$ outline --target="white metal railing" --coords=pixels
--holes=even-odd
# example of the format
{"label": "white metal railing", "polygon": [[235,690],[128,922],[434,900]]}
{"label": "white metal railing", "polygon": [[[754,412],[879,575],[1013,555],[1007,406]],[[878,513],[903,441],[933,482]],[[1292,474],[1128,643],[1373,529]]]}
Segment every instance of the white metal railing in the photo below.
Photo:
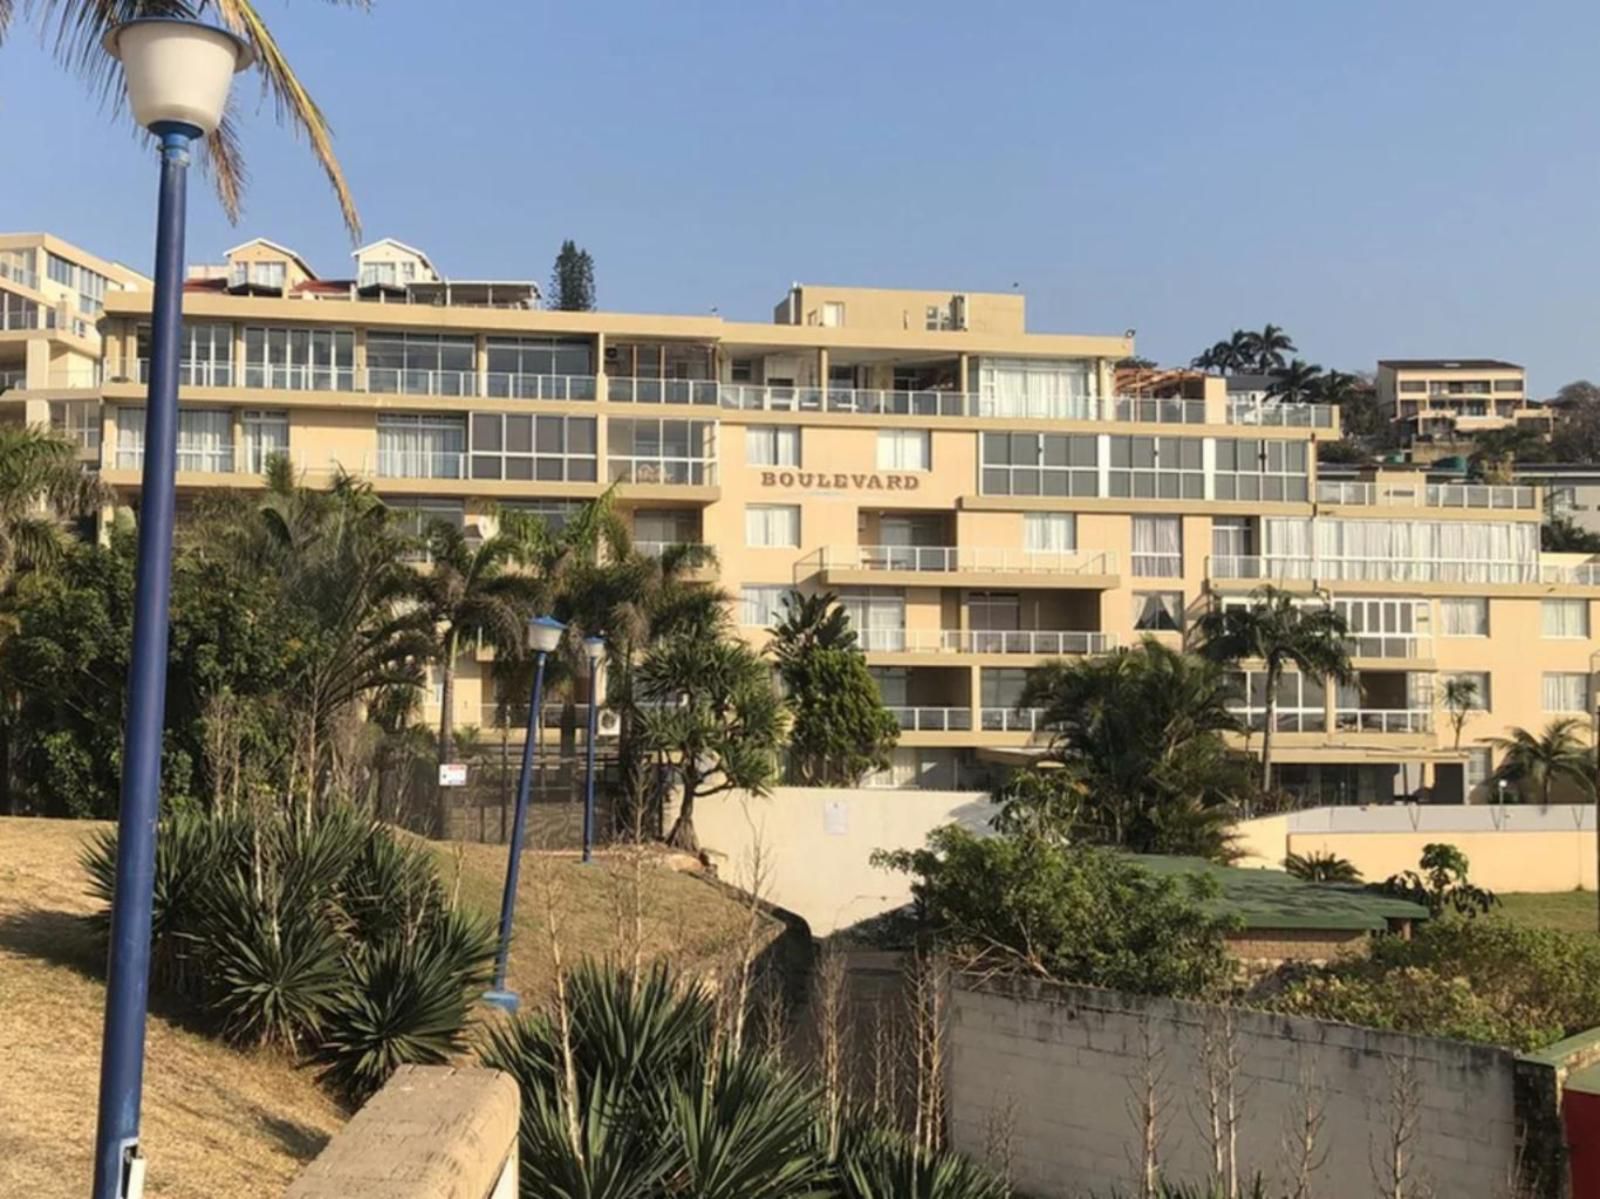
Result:
{"label": "white metal railing", "polygon": [[51,429],[54,434],[76,444],[82,453],[98,455],[102,440],[102,429],[98,426],[59,426],[52,424]]}
{"label": "white metal railing", "polygon": [[38,275],[36,271],[22,267],[7,261],[0,261],[0,278],[5,278],[36,291],[38,290]]}
{"label": "white metal railing", "polygon": [[466,454],[459,452],[436,452],[380,450],[374,458],[366,458],[367,473],[375,473],[376,477],[459,479],[466,478]]}
{"label": "white metal railing", "polygon": [[243,387],[300,391],[355,391],[357,372],[350,366],[299,364],[267,364],[246,362],[243,369]]}
{"label": "white metal railing", "polygon": [[903,731],[970,731],[972,727],[972,710],[968,707],[916,707],[892,706],[887,709]]}
{"label": "white metal railing", "polygon": [[870,415],[935,416],[957,417],[976,413],[975,396],[949,390],[857,389],[836,387],[723,383],[718,385],[720,404],[725,408],[744,411],[792,411],[866,414]]}
{"label": "white metal railing", "polygon": [[1070,574],[1116,574],[1116,555],[1111,552],[1077,553],[1041,552],[983,547],[895,546],[826,546],[816,553],[818,567],[825,570]]}
{"label": "white metal railing", "polygon": [[526,373],[489,372],[483,377],[484,389],[482,393],[485,397],[543,400],[594,401],[597,394],[597,378],[592,375],[546,375]]}
{"label": "white metal railing", "polygon": [[1433,731],[1433,712],[1429,709],[1406,709],[1342,708],[1335,709],[1335,726],[1337,730],[1386,734],[1423,734]]}
{"label": "white metal railing", "polygon": [[[1389,582],[1507,584],[1566,581],[1584,584],[1591,580],[1583,577],[1561,578],[1543,576],[1581,568],[1540,567],[1534,562],[1517,563],[1489,562],[1478,560],[1411,560],[1386,557],[1214,556],[1207,558],[1208,578],[1272,581]],[[1600,583],[1600,570],[1592,573],[1592,581]]]}
{"label": "white metal railing", "polygon": [[1096,631],[1056,630],[964,630],[868,628],[856,630],[858,648],[867,653],[963,653],[1041,655],[1059,655],[1101,653],[1115,647],[1115,635]]}
{"label": "white metal railing", "polygon": [[358,390],[376,394],[425,395],[432,396],[477,396],[480,390],[480,377],[475,370],[418,369],[391,367],[368,367],[362,379],[353,375]]}
{"label": "white metal railing", "polygon": [[[246,362],[235,369],[233,362],[189,361],[180,362],[180,384],[186,386],[242,386],[249,389],[557,400],[595,400],[598,380],[592,375],[552,375],[528,373],[374,367],[358,369],[351,365],[331,365]],[[149,359],[137,359],[131,378],[114,367],[112,377],[148,382]]]}
{"label": "white metal railing", "polygon": [[633,540],[632,547],[638,553],[648,557],[659,558],[669,549],[676,547],[689,547],[706,548],[705,543],[690,539],[680,539],[667,541],[649,540]]}
{"label": "white metal railing", "polygon": [[1317,499],[1320,503],[1353,506],[1416,506],[1510,510],[1534,510],[1537,506],[1536,489],[1532,487],[1477,484],[1388,485],[1370,482],[1318,480]]}
{"label": "white metal railing", "polygon": [[1021,732],[1035,733],[1041,730],[1045,715],[1045,709],[1025,709],[998,707],[982,707],[980,711],[980,727],[986,731]]}
{"label": "white metal railing", "polygon": [[1431,637],[1402,634],[1372,633],[1350,634],[1345,640],[1350,656],[1357,658],[1386,659],[1417,659],[1433,657],[1433,645]]}
{"label": "white metal railing", "polygon": [[660,379],[608,376],[606,380],[606,395],[611,402],[660,404],[717,405],[719,383],[710,380]]}
{"label": "white metal railing", "polygon": [[1600,562],[1588,562],[1570,566],[1545,565],[1540,568],[1540,582],[1547,583],[1586,586],[1600,586]]}
{"label": "white metal railing", "polygon": [[[235,473],[235,453],[232,445],[204,449],[186,448],[180,440],[177,451],[176,469],[181,472],[224,473]],[[115,454],[115,464],[118,469],[143,469],[145,451],[143,447],[118,447]]]}
{"label": "white metal railing", "polygon": [[716,481],[716,461],[710,458],[666,455],[613,455],[608,456],[608,481],[614,483],[660,484],[682,486],[713,486]]}
{"label": "white metal railing", "polygon": [[[220,361],[189,359],[180,359],[178,366],[178,381],[180,386],[197,387],[230,387],[234,385],[233,364],[229,361]],[[147,357],[136,360],[136,377],[133,381],[143,384],[150,382],[150,361]]]}
{"label": "white metal railing", "polygon": [[1180,424],[1203,424],[1205,419],[1205,401],[1200,399],[1137,397],[1118,396],[1111,399],[1109,419],[1147,423]]}
{"label": "white metal railing", "polygon": [[1332,428],[1334,421],[1334,408],[1330,405],[1294,402],[1262,401],[1235,398],[1229,400],[1227,406],[1227,424],[1250,425],[1265,427],[1291,427]]}
{"label": "white metal railing", "polygon": [[[1283,733],[1325,733],[1327,729],[1327,713],[1324,707],[1301,708],[1280,706],[1275,712],[1274,732]],[[1230,705],[1229,710],[1249,732],[1261,732],[1266,728],[1266,708],[1241,705]]]}

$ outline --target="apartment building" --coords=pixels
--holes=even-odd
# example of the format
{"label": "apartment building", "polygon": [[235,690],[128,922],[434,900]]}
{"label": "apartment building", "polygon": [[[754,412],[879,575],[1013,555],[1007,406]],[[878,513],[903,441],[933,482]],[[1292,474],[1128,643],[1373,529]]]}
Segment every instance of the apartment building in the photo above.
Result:
{"label": "apartment building", "polygon": [[[349,278],[323,279],[288,248],[255,240],[192,274],[185,297],[178,483],[181,491],[255,487],[268,456],[285,453],[313,484],[341,469],[361,474],[414,522],[443,517],[486,534],[507,507],[535,511],[555,523],[611,486],[640,546],[709,542],[744,634],[760,643],[790,588],[838,592],[903,734],[892,767],[874,781],[893,787],[972,785],[999,764],[1028,761],[1046,742],[1037,713],[1017,706],[1028,669],[1053,657],[1104,653],[1148,635],[1175,645],[1207,604],[1243,602],[1264,581],[1337,604],[1349,619],[1359,679],[1336,689],[1292,674],[1283,681],[1275,742],[1285,784],[1329,801],[1381,801],[1427,788],[1439,799],[1481,794],[1493,763],[1477,738],[1590,709],[1600,563],[1540,554],[1538,489],[1447,485],[1393,475],[1321,481],[1314,443],[1339,436],[1333,410],[1227,395],[1224,381],[1183,372],[1134,396],[1117,394],[1115,364],[1132,353],[1131,338],[1028,332],[1022,295],[791,286],[767,324],[703,317],[542,311],[529,283],[445,282],[419,250],[391,241],[360,249]],[[72,394],[100,407],[100,471],[130,504],[138,503],[150,293],[121,289],[106,296],[103,381]],[[488,662],[466,662],[456,685],[457,723],[491,726],[496,702]],[[1453,674],[1475,675],[1485,704],[1468,719],[1460,748],[1435,698]],[[1257,739],[1267,707],[1260,670],[1240,672],[1239,706]]]}
{"label": "apartment building", "polygon": [[1542,430],[1548,428],[1549,414],[1528,400],[1524,369],[1515,363],[1494,359],[1388,359],[1378,361],[1376,384],[1379,409],[1389,416],[1401,434],[1403,444],[1413,447],[1413,457],[1420,462],[1453,452],[1477,433],[1509,427],[1520,422],[1536,422]]}

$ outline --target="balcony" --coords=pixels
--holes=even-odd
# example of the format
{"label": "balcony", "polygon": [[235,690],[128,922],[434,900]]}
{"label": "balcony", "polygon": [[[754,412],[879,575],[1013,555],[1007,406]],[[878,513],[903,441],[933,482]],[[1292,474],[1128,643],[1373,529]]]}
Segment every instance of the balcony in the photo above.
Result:
{"label": "balcony", "polygon": [[980,711],[980,727],[985,731],[1035,734],[1044,731],[1045,710],[997,707],[982,707]]}
{"label": "balcony", "polygon": [[1346,640],[1347,651],[1352,658],[1380,660],[1419,660],[1433,658],[1433,638],[1424,636],[1378,633],[1352,634]]}
{"label": "balcony", "polygon": [[1539,573],[1539,582],[1559,585],[1600,586],[1600,562],[1588,562],[1570,566],[1548,565],[1541,566]]}
{"label": "balcony", "polygon": [[992,654],[1044,656],[1080,655],[1109,652],[1117,644],[1114,634],[1095,631],[1060,630],[921,630],[870,628],[857,630],[857,644],[865,653],[948,654]]}
{"label": "balcony", "polygon": [[718,402],[718,382],[704,380],[614,377],[606,378],[606,398],[612,402],[623,403],[715,406]]}
{"label": "balcony", "polygon": [[[592,375],[558,375],[376,367],[364,369],[333,365],[245,363],[237,372],[231,362],[184,361],[180,365],[179,385],[193,387],[232,387],[276,391],[301,391],[565,401],[595,401],[599,381]],[[113,366],[112,382],[148,382],[149,359],[137,359],[132,378]]]}
{"label": "balcony", "polygon": [[903,732],[969,732],[972,728],[972,710],[968,707],[887,707],[889,711]]}
{"label": "balcony", "polygon": [[[203,449],[187,448],[180,441],[177,451],[176,469],[184,473],[232,474],[235,469],[235,451],[233,445],[215,446]],[[143,470],[145,452],[143,447],[117,447],[114,466],[118,470]]]}
{"label": "balcony", "polygon": [[366,458],[364,465],[379,478],[411,479],[466,479],[467,454],[459,452],[443,452],[380,450],[375,457]]}
{"label": "balcony", "polygon": [[0,261],[0,278],[8,279],[37,292],[39,279],[36,271],[20,266],[8,261]]}
{"label": "balcony", "polygon": [[1332,405],[1286,402],[1264,402],[1234,398],[1227,401],[1226,419],[1228,424],[1260,427],[1332,429],[1335,422],[1335,409]]}
{"label": "balcony", "polygon": [[27,380],[27,371],[23,369],[0,370],[0,393],[25,387]]}
{"label": "balcony", "polygon": [[1318,481],[1316,498],[1319,503],[1348,506],[1387,506],[1538,511],[1536,488],[1521,486],[1462,484],[1427,484],[1423,486],[1346,481]]}
{"label": "balcony", "polygon": [[1388,708],[1336,708],[1335,713],[1335,729],[1340,732],[1355,732],[1385,735],[1419,735],[1432,733],[1434,728],[1434,714],[1430,709]]}
{"label": "balcony", "polygon": [[666,455],[608,455],[608,482],[619,483],[695,487],[716,486],[717,466],[715,459],[707,458]]}
{"label": "balcony", "polygon": [[1507,585],[1560,582],[1588,585],[1600,584],[1600,563],[1595,568],[1541,567],[1534,563],[1507,563],[1472,560],[1405,560],[1373,557],[1317,558],[1298,556],[1213,556],[1207,558],[1207,577],[1219,581],[1248,581],[1264,583],[1323,582],[1441,583]]}
{"label": "balcony", "polygon": [[739,411],[820,412],[926,417],[959,417],[974,414],[974,397],[964,393],[942,390],[877,390],[737,384],[720,384],[720,402],[722,407]]}
{"label": "balcony", "polygon": [[987,547],[899,546],[830,546],[817,551],[812,557],[822,572],[877,572],[1078,575],[1108,576],[1116,574],[1116,554],[1109,552],[1079,553],[1034,552]]}

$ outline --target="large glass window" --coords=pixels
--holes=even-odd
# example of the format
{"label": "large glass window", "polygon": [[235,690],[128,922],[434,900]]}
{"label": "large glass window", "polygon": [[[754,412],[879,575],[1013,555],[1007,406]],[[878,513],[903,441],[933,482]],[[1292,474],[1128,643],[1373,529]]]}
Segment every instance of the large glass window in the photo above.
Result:
{"label": "large glass window", "polygon": [[292,390],[352,390],[354,374],[354,333],[347,330],[247,327],[244,331],[244,386]]}
{"label": "large glass window", "polygon": [[595,397],[594,346],[586,339],[490,337],[487,342],[487,395],[498,397],[589,400]]}
{"label": "large glass window", "polygon": [[34,329],[39,327],[39,305],[34,301],[0,288],[0,330]]}
{"label": "large glass window", "polygon": [[752,627],[773,627],[784,615],[784,599],[792,590],[791,586],[783,584],[747,584],[741,588],[739,624]]}
{"label": "large glass window", "polygon": [[[203,386],[226,387],[234,385],[232,368],[233,326],[229,324],[184,323],[180,336],[179,383],[184,386]],[[140,382],[148,382],[148,362],[151,356],[150,326],[141,326],[136,333],[137,356],[141,367]]]}
{"label": "large glass window", "polygon": [[1181,632],[1183,628],[1184,603],[1182,591],[1146,591],[1133,593],[1134,629],[1142,631],[1170,631]]}
{"label": "large glass window", "polygon": [[746,428],[746,463],[751,466],[799,466],[801,462],[801,434],[799,428],[778,426],[751,426]]}
{"label": "large glass window", "polygon": [[610,481],[680,485],[703,485],[714,480],[715,466],[712,456],[715,423],[706,421],[612,419],[609,424],[608,464]]}
{"label": "large glass window", "polygon": [[493,480],[532,480],[562,482],[593,482],[597,477],[596,418],[508,413],[473,413],[471,420],[471,478]]}
{"label": "large glass window", "polygon": [[797,547],[800,543],[800,509],[798,505],[747,505],[745,510],[746,518],[746,545],[754,547]]}
{"label": "large glass window", "polygon": [[419,333],[371,333],[367,337],[368,391],[407,394],[469,395],[476,394],[475,342],[472,337]]}
{"label": "large glass window", "polygon": [[905,599],[903,590],[884,588],[859,588],[843,591],[839,597],[839,602],[858,638],[858,649],[873,652],[897,652],[905,649]]}
{"label": "large glass window", "polygon": [[1071,513],[1025,513],[1024,518],[1024,547],[1028,553],[1073,553],[1077,550],[1076,533],[1076,515]]}
{"label": "large glass window", "polygon": [[[1326,688],[1322,679],[1287,670],[1280,678],[1277,697],[1276,732],[1322,732],[1326,730]],[[1265,729],[1267,702],[1267,674],[1263,671],[1234,672],[1233,678],[1237,697],[1233,710],[1253,732]]]}
{"label": "large glass window", "polygon": [[1095,419],[1096,376],[1093,361],[982,357],[972,365],[979,402],[979,415],[989,417],[1077,420]]}
{"label": "large glass window", "polygon": [[1547,672],[1542,675],[1542,704],[1544,712],[1559,713],[1586,713],[1588,706],[1588,674],[1575,672]]}
{"label": "large glass window", "polygon": [[1203,441],[1195,438],[1133,436],[1112,436],[1110,440],[1110,495],[1115,497],[1203,499],[1205,493]]}
{"label": "large glass window", "polygon": [[1487,637],[1489,633],[1489,603],[1486,598],[1474,597],[1457,597],[1440,599],[1442,635],[1450,637]]}
{"label": "large glass window", "polygon": [[461,478],[465,476],[466,422],[464,417],[448,414],[381,413],[378,417],[378,476],[407,478]]}
{"label": "large glass window", "polygon": [[1446,685],[1453,681],[1468,683],[1472,685],[1472,699],[1466,706],[1467,710],[1484,711],[1491,709],[1491,675],[1487,672],[1455,671],[1457,672],[1440,672],[1438,684],[1438,693],[1442,696],[1446,694]]}
{"label": "large glass window", "polygon": [[287,413],[281,410],[245,410],[242,414],[242,423],[244,458],[243,470],[253,474],[262,474],[273,456],[286,456],[289,451],[289,427]]}
{"label": "large glass window", "polygon": [[1098,445],[1096,436],[1022,433],[984,433],[982,440],[981,490],[986,495],[1094,496],[1098,494]]}
{"label": "large glass window", "polygon": [[931,469],[931,434],[925,430],[880,429],[877,433],[876,452],[876,469],[886,471],[926,471]]}
{"label": "large glass window", "polygon": [[1182,519],[1175,516],[1137,516],[1132,518],[1132,572],[1135,576],[1150,577],[1181,577],[1183,573]]}
{"label": "large glass window", "polygon": [[587,505],[584,500],[532,499],[528,500],[503,500],[497,506],[500,513],[519,513],[536,517],[543,522],[548,532],[555,534],[561,532],[572,520],[576,519]]}
{"label": "large glass window", "polygon": [[[178,415],[177,446],[177,469],[181,471],[216,473],[231,473],[235,467],[231,411],[226,409],[204,409],[180,408]],[[117,411],[118,435],[116,465],[122,469],[142,468],[145,446],[146,414],[144,407],[119,407]]]}
{"label": "large glass window", "polygon": [[1586,599],[1543,599],[1541,603],[1542,633],[1545,638],[1587,638],[1589,634],[1589,605]]}
{"label": "large glass window", "polygon": [[1219,500],[1282,502],[1305,502],[1309,497],[1306,442],[1274,440],[1218,438],[1216,442],[1215,498]]}

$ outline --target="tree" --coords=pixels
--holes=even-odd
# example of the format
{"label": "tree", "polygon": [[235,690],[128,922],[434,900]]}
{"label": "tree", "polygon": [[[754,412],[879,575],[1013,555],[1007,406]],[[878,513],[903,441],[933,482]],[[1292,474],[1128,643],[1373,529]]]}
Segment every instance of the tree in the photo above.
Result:
{"label": "tree", "polygon": [[693,819],[697,799],[738,789],[764,795],[776,777],[776,761],[785,729],[785,712],[765,660],[724,629],[674,634],[648,649],[635,674],[643,745],[662,769],[674,772],[680,789],[678,816],[666,839],[668,844],[693,853],[700,850]]}
{"label": "tree", "polygon": [[1477,680],[1459,676],[1447,678],[1441,696],[1441,701],[1448,713],[1454,733],[1453,748],[1459,750],[1463,727],[1471,711],[1480,706],[1480,698]]}
{"label": "tree", "polygon": [[1527,426],[1515,425],[1481,432],[1474,437],[1469,464],[1474,473],[1491,481],[1511,482],[1513,468],[1518,464],[1549,462],[1552,457],[1550,442],[1544,434]]}
{"label": "tree", "polygon": [[1385,893],[1424,905],[1436,920],[1448,909],[1468,918],[1486,913],[1499,902],[1493,893],[1470,882],[1468,858],[1456,846],[1446,843],[1429,843],[1424,846],[1420,861],[1421,872],[1407,871],[1392,876],[1377,888]]}
{"label": "tree", "polygon": [[1266,374],[1285,367],[1286,355],[1296,352],[1297,348],[1293,341],[1280,326],[1269,323],[1260,332],[1248,332],[1244,334],[1249,356],[1256,372]]}
{"label": "tree", "polygon": [[552,271],[550,308],[563,311],[592,311],[595,307],[595,289],[593,261],[589,251],[579,248],[572,239],[563,241]]}
{"label": "tree", "polygon": [[794,717],[789,739],[790,768],[805,785],[852,786],[868,771],[885,768],[898,737],[898,724],[882,703],[877,685],[860,653],[846,613],[832,592],[805,597],[794,591],[784,599],[784,617],[776,627],[770,646]]}
{"label": "tree", "polygon": [[[1228,684],[1219,666],[1148,639],[1135,648],[1086,659],[1052,661],[1030,673],[1019,706],[1042,709],[1042,726],[1052,732],[1048,760],[1073,774],[1081,784],[1083,800],[1070,829],[1057,835],[1079,843],[1119,846],[1141,852],[1193,854],[1215,859],[1228,857],[1230,812],[1250,787],[1240,761],[1229,753],[1222,734],[1239,726],[1228,706]],[[1004,812],[1009,798],[1003,791],[996,797]],[[1059,813],[1064,805],[1050,801]]]}
{"label": "tree", "polygon": [[543,579],[515,569],[523,548],[515,537],[500,532],[473,545],[462,529],[449,521],[433,521],[423,535],[428,557],[427,569],[417,574],[414,586],[420,608],[435,636],[432,658],[441,670],[441,708],[438,747],[440,764],[452,761],[454,680],[457,660],[464,646],[482,639],[504,653],[517,653],[525,639],[527,623],[546,592]]}
{"label": "tree", "polygon": [[1485,743],[1501,753],[1503,759],[1494,776],[1519,787],[1526,785],[1535,789],[1542,805],[1548,807],[1553,786],[1559,780],[1566,779],[1593,793],[1594,775],[1589,751],[1580,734],[1584,722],[1572,716],[1550,720],[1542,733],[1537,735],[1519,727],[1511,730],[1509,736],[1484,739]]}
{"label": "tree", "polygon": [[1587,380],[1579,380],[1562,387],[1547,407],[1555,408],[1556,418],[1551,439],[1552,455],[1556,461],[1581,463],[1600,461],[1600,387]]}
{"label": "tree", "polygon": [[1319,365],[1307,363],[1296,357],[1286,365],[1277,365],[1270,370],[1272,378],[1267,393],[1289,403],[1307,402],[1321,394],[1322,369]]}
{"label": "tree", "polygon": [[77,458],[77,444],[38,426],[0,426],[0,590],[8,590],[20,569],[52,566],[60,560],[70,542],[62,519],[92,512],[108,494],[95,473],[84,470]]}
{"label": "tree", "polygon": [[[115,61],[101,49],[103,38],[112,27],[134,16],[189,16],[212,10],[219,22],[250,45],[255,52],[255,67],[278,119],[306,140],[336,194],[346,226],[354,237],[359,235],[361,225],[354,201],[332,147],[332,132],[321,110],[294,71],[253,0],[186,0],[182,3],[105,3],[94,0],[56,0],[35,4],[15,4],[13,0],[0,0],[0,45],[4,44],[13,10],[37,19],[41,36],[52,39],[58,62],[80,73],[95,96],[111,96],[119,109],[125,101],[124,76]],[[247,176],[238,127],[230,114],[204,142],[202,154],[222,205],[231,222],[238,220]]]}
{"label": "tree", "polygon": [[1548,552],[1600,554],[1600,534],[1582,528],[1566,517],[1552,515],[1541,526],[1541,549]]}
{"label": "tree", "polygon": [[1051,979],[1156,995],[1205,996],[1223,985],[1232,972],[1223,942],[1231,921],[1208,913],[1204,903],[1216,896],[1216,882],[1198,873],[1156,877],[1125,854],[1105,849],[1068,849],[1032,835],[980,837],[956,825],[945,825],[930,832],[925,849],[875,852],[873,864],[911,875],[915,909],[920,921],[944,947],[959,954],[969,966],[1011,969]]}
{"label": "tree", "polygon": [[1262,742],[1261,788],[1265,790],[1271,786],[1272,740],[1276,722],[1279,685],[1288,666],[1325,681],[1348,682],[1355,678],[1346,642],[1348,627],[1342,614],[1325,602],[1301,603],[1287,593],[1266,586],[1252,593],[1249,604],[1214,607],[1200,618],[1196,632],[1201,653],[1214,662],[1237,665],[1249,661],[1260,661],[1265,674],[1266,711]]}

